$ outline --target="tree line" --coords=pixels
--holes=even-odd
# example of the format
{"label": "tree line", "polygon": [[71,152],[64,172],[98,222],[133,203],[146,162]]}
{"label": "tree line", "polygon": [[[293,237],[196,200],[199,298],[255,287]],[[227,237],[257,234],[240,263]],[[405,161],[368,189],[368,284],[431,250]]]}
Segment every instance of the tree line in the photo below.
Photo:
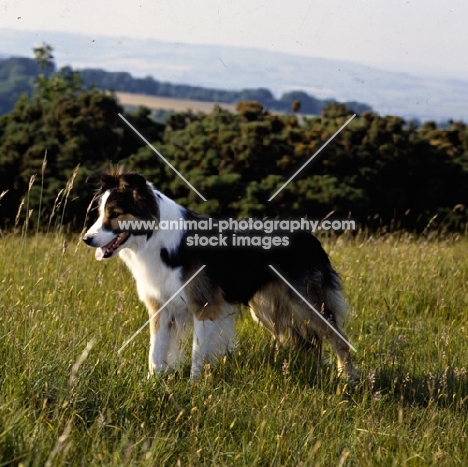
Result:
{"label": "tree line", "polygon": [[[320,115],[322,109],[334,101],[329,99],[321,100],[301,91],[293,91],[284,94],[277,100],[270,90],[264,88],[252,89],[246,89],[238,91],[217,89],[161,82],[150,76],[143,78],[133,77],[129,72],[111,72],[100,69],[84,69],[79,72],[85,86],[95,86],[99,89],[142,94],[154,96],[222,103],[234,103],[253,100],[260,102],[266,108],[272,111],[290,113],[293,103],[300,101],[301,105],[295,111],[308,115]],[[41,71],[36,61],[29,58],[14,57],[0,61],[0,115],[9,113],[13,108],[16,101],[22,93],[31,94],[34,90],[34,82]],[[347,102],[347,106],[354,111],[360,113],[371,109],[368,104],[357,102]],[[51,67],[46,71],[50,74],[56,73],[55,65],[51,62]],[[60,72],[73,73],[72,67],[64,67]]]}
{"label": "tree line", "polygon": [[[211,114],[175,113],[164,123],[152,120],[150,110],[143,108],[128,114],[118,103],[114,94],[86,85],[81,75],[68,69],[50,73],[53,63],[51,51],[39,48],[35,54],[40,71],[32,95],[23,95],[8,114],[0,117],[0,217],[1,229],[38,221],[45,230],[58,223],[78,231],[82,229],[93,192],[84,182],[89,174],[111,163],[120,163],[147,176],[157,188],[185,206],[210,215],[240,217],[297,217],[322,218],[332,212],[336,218],[353,218],[360,226],[372,229],[404,229],[421,232],[429,225],[450,230],[465,230],[468,217],[468,128],[464,122],[450,122],[450,128],[438,128],[434,122],[426,122],[419,127],[396,116],[381,116],[368,110],[353,119],[331,143],[270,202],[269,197],[349,119],[353,112],[345,104],[331,103],[322,109],[320,116],[308,117],[270,112],[258,101],[239,102],[235,114],[217,107]],[[204,202],[118,117],[122,113],[209,201]]]}

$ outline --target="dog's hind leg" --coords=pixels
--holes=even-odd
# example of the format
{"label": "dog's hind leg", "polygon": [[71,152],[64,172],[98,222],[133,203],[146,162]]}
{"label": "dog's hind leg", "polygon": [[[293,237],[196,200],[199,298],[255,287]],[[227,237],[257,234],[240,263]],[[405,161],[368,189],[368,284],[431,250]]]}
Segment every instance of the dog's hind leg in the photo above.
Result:
{"label": "dog's hind leg", "polygon": [[339,330],[339,336],[334,333],[328,334],[327,338],[335,351],[337,355],[338,367],[338,373],[342,375],[351,380],[355,380],[358,379],[359,375],[352,361],[350,353],[350,347],[348,343],[347,344],[348,339],[346,334],[341,330]]}
{"label": "dog's hind leg", "polygon": [[[322,337],[327,339],[335,352],[337,356],[337,363],[338,373],[351,380],[356,380],[358,377],[358,373],[351,359],[349,339],[343,330],[343,324],[347,310],[347,306],[342,296],[341,291],[337,288],[326,288],[321,298],[325,300],[321,307],[315,306],[315,310],[296,300],[296,304],[295,309],[296,321],[300,334],[315,333]],[[307,298],[310,303],[316,305],[317,301],[314,297],[309,294]],[[301,315],[301,321],[296,317]],[[308,319],[304,318],[307,312]],[[317,311],[323,318],[318,316]],[[324,321],[325,319],[329,324]]]}
{"label": "dog's hind leg", "polygon": [[348,338],[343,329],[343,323],[347,310],[347,306],[338,288],[327,288],[323,292],[314,290],[307,293],[305,289],[303,293],[307,298],[307,304],[297,297],[292,297],[292,317],[291,328],[307,342],[319,341],[323,338],[327,339],[337,355],[337,361],[338,373],[352,380],[356,380],[359,377],[357,371],[353,364],[350,353],[350,346]]}
{"label": "dog's hind leg", "polygon": [[[300,336],[307,342],[311,342],[315,339],[320,342],[322,338],[326,338],[336,353],[338,373],[353,381],[359,376],[351,358],[349,341],[347,336],[342,329],[341,325],[329,311],[322,314],[330,325],[328,325],[312,310],[304,304],[296,302],[293,308],[295,312],[295,318],[293,326],[299,336]],[[314,307],[317,311],[321,313],[317,307]],[[306,313],[309,316],[305,317]]]}
{"label": "dog's hind leg", "polygon": [[327,334],[328,340],[337,354],[338,366],[338,372],[343,375],[352,380],[356,380],[359,376],[358,372],[351,359],[349,340],[343,329],[343,324],[348,308],[344,300],[340,290],[329,288],[325,294],[325,306],[332,314],[335,328],[337,332],[331,332],[331,328]]}

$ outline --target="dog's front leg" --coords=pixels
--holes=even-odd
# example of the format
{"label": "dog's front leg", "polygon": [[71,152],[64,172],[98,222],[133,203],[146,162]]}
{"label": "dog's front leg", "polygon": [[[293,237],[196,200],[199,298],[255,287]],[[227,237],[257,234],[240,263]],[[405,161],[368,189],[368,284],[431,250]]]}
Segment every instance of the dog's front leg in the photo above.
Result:
{"label": "dog's front leg", "polygon": [[230,306],[226,306],[218,318],[214,320],[209,319],[203,320],[194,317],[194,327],[192,353],[192,358],[191,377],[195,379],[199,378],[203,370],[206,363],[214,363],[218,357],[235,348],[236,343],[235,338],[234,313]]}
{"label": "dog's front leg", "polygon": [[166,371],[167,367],[166,356],[169,343],[169,336],[170,330],[167,325],[168,317],[167,310],[159,310],[160,306],[159,302],[151,297],[145,300],[148,311],[150,320],[150,338],[149,361],[149,375],[153,375],[157,373],[162,373]]}
{"label": "dog's front leg", "polygon": [[151,298],[145,300],[151,320],[150,325],[149,375],[152,375],[165,372],[178,367],[183,363],[183,340],[190,328],[190,316],[187,310],[183,309],[182,310],[169,306],[160,311],[159,302]]}

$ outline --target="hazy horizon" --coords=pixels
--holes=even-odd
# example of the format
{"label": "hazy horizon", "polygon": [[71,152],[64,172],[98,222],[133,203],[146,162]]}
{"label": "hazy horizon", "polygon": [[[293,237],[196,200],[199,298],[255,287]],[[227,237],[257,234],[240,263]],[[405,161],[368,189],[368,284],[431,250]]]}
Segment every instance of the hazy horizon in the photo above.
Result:
{"label": "hazy horizon", "polygon": [[5,0],[1,6],[0,28],[18,31],[35,31],[38,42],[44,41],[48,31],[78,33],[93,38],[117,37],[139,40],[156,39],[164,42],[216,46],[246,47],[307,57],[344,60],[385,70],[423,74],[429,73],[463,79],[468,79],[468,59],[465,52],[465,45],[468,41],[468,28],[464,25],[468,14],[468,3],[454,0],[443,4],[434,0],[397,0],[390,4],[382,0],[357,0],[353,3],[325,0],[292,0],[286,4],[278,0],[255,2],[240,0],[234,3],[221,3],[214,0],[202,0],[193,3],[177,0],[154,2],[150,0],[143,0],[136,5],[123,2],[104,0],[98,3],[86,0],[78,4],[46,3],[35,0]]}

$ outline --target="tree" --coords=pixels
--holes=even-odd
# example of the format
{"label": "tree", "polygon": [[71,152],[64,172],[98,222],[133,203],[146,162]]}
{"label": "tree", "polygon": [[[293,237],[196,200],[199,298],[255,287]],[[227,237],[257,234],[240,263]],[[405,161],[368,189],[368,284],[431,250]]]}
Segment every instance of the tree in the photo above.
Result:
{"label": "tree", "polygon": [[51,45],[44,43],[43,42],[42,46],[37,46],[33,48],[34,53],[34,57],[39,66],[41,70],[45,71],[50,70],[54,68],[54,64],[53,60],[54,58],[52,53],[53,49]]}
{"label": "tree", "polygon": [[[0,191],[9,190],[3,199],[0,213],[3,225],[13,223],[22,198],[28,193],[30,206],[38,207],[41,196],[43,210],[42,217],[46,224],[52,212],[58,193],[64,188],[77,167],[82,167],[75,178],[75,188],[70,194],[70,202],[74,208],[65,213],[64,221],[79,224],[83,221],[87,205],[91,197],[91,192],[83,186],[87,173],[100,167],[107,161],[117,161],[121,158],[120,145],[124,129],[118,115],[123,110],[117,103],[114,95],[93,89],[85,88],[78,74],[63,68],[60,72],[49,75],[42,74],[37,81],[37,90],[30,98],[23,96],[17,103],[11,113],[1,118],[2,138],[0,144]],[[45,45],[35,51],[40,67],[44,70],[51,68],[52,47]],[[31,177],[42,174],[43,161],[47,152],[47,162],[43,188],[38,183],[30,187]]]}
{"label": "tree", "polygon": [[352,217],[359,225],[372,229],[385,227],[422,231],[433,216],[438,213],[445,224],[461,229],[468,218],[466,208],[468,202],[466,188],[468,184],[468,133],[466,125],[459,123],[449,130],[437,130],[433,125],[423,125],[421,130],[409,126],[399,117],[381,117],[370,111],[355,119],[329,143],[317,159],[307,166],[269,203],[268,199],[343,125],[350,114],[349,108],[333,103],[322,117],[305,118],[299,123],[296,117],[288,115],[274,115],[266,112],[260,103],[250,101],[239,104],[237,115],[218,109],[210,115],[175,115],[171,124],[166,127],[162,141],[156,143],[157,148],[210,202],[202,204],[196,194],[146,147],[127,160],[128,166],[144,173],[164,192],[189,208],[213,215],[271,217],[307,216],[321,219],[332,211],[340,218]]}
{"label": "tree", "polygon": [[333,118],[346,116],[350,116],[354,113],[344,104],[335,102],[330,102],[322,108],[321,113],[322,117],[329,118]]}
{"label": "tree", "polygon": [[299,100],[295,100],[291,105],[291,109],[292,113],[296,113],[300,111],[301,107],[301,101]]}

